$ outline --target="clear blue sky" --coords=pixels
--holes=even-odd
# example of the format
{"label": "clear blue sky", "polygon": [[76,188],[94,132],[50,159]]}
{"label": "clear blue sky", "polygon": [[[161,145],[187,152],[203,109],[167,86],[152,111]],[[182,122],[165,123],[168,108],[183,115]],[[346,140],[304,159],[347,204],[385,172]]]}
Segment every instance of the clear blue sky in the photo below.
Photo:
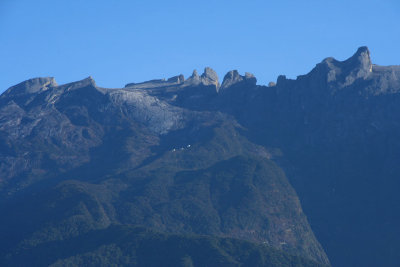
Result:
{"label": "clear blue sky", "polygon": [[359,46],[366,45],[371,49],[373,63],[384,65],[400,65],[400,0],[368,0],[360,1],[344,0],[329,1],[319,0],[313,1],[283,0],[277,1],[255,0],[240,1],[230,0],[176,1],[146,1],[38,0],[0,0],[0,92],[17,83],[30,78],[42,76],[54,76],[59,84],[79,80],[92,75],[100,87],[121,87],[130,82],[138,82],[150,79],[170,77],[181,73],[188,77],[194,68],[201,72],[206,65],[216,70],[221,80],[228,70],[237,69],[243,73],[247,71],[255,74],[260,85],[276,80],[280,73],[292,78],[308,72],[325,57],[331,56],[342,60],[352,55]]}

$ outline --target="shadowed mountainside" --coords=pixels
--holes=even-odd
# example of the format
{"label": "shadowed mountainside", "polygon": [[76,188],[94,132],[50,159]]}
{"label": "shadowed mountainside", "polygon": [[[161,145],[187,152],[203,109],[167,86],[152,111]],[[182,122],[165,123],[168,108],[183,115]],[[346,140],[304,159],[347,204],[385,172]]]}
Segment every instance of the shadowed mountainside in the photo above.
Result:
{"label": "shadowed mountainside", "polygon": [[[150,81],[148,87],[132,85],[122,89],[99,88],[90,77],[79,82],[58,86],[52,78],[33,79],[12,87],[0,96],[0,114],[1,158],[0,210],[5,219],[0,222],[1,236],[1,256],[6,259],[22,249],[29,255],[39,247],[45,247],[53,242],[65,242],[95,230],[104,229],[113,224],[144,226],[166,233],[185,234],[199,234],[217,237],[230,237],[261,244],[327,264],[328,259],[309,226],[296,194],[280,167],[271,160],[271,154],[263,147],[249,142],[242,132],[244,128],[231,115],[215,110],[199,110],[209,99],[216,96],[220,87],[217,77],[211,69],[207,69],[200,77],[196,72],[186,82],[176,78],[166,82]],[[197,106],[194,111],[184,107],[196,102]],[[6,262],[12,265],[13,259]]]}
{"label": "shadowed mountainside", "polygon": [[263,266],[320,267],[326,266],[304,258],[293,256],[265,245],[259,245],[241,240],[206,236],[166,234],[157,232],[140,227],[121,226],[113,225],[107,228],[93,231],[65,241],[57,241],[37,246],[31,250],[18,250],[13,255],[8,255],[4,265],[24,265],[28,262],[35,266],[109,266],[113,265],[124,266],[244,266]]}

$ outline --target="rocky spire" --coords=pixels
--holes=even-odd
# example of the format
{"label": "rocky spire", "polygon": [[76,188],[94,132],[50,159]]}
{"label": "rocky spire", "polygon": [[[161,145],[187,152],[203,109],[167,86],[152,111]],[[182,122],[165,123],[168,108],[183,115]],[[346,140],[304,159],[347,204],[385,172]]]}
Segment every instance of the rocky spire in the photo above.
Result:
{"label": "rocky spire", "polygon": [[247,72],[246,71],[245,76],[241,76],[237,70],[231,70],[233,71],[229,71],[224,77],[224,78],[223,82],[221,86],[221,90],[223,90],[233,85],[244,82],[246,83],[255,85],[257,80],[253,74]]}
{"label": "rocky spire", "polygon": [[223,82],[221,88],[222,89],[226,88],[232,85],[233,84],[243,81],[243,77],[239,75],[238,71],[236,70],[230,70],[224,77]]}
{"label": "rocky spire", "polygon": [[369,74],[372,70],[372,62],[370,56],[370,52],[368,48],[369,47],[364,46],[359,48],[358,49],[354,55],[344,62],[344,64],[348,64],[351,68],[358,69],[357,74],[357,78],[359,78]]}
{"label": "rocky spire", "polygon": [[194,69],[192,74],[191,77],[192,78],[199,78],[199,77],[198,73],[196,69]]}
{"label": "rocky spire", "polygon": [[218,80],[218,76],[214,70],[209,67],[206,67],[203,74],[199,77],[197,70],[194,70],[192,76],[188,78],[185,82],[185,86],[203,85],[207,86],[214,85],[217,91],[220,85]]}
{"label": "rocky spire", "polygon": [[215,85],[217,89],[219,86],[218,76],[214,70],[209,67],[206,67],[203,74],[200,76],[201,80],[204,85]]}
{"label": "rocky spire", "polygon": [[328,82],[335,82],[341,87],[345,87],[350,85],[354,83],[358,79],[367,79],[372,72],[372,64],[369,49],[365,46],[361,46],[356,52],[353,56],[346,60],[341,62],[335,61],[331,65],[328,74],[327,78]]}

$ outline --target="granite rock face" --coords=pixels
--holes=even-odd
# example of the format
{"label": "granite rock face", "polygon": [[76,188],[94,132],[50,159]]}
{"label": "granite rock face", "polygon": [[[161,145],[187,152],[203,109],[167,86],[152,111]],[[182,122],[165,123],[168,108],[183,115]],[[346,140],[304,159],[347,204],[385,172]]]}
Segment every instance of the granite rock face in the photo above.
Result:
{"label": "granite rock face", "polygon": [[203,74],[202,74],[200,78],[201,78],[203,84],[207,86],[208,85],[215,85],[216,88],[220,87],[219,86],[218,76],[214,70],[208,67],[206,67]]}
{"label": "granite rock face", "polygon": [[54,78],[52,77],[47,77],[43,78],[36,78],[25,81],[19,84],[12,87],[4,93],[9,96],[14,96],[37,93],[44,90],[48,89],[48,87],[56,86],[57,84]]}
{"label": "granite rock face", "polygon": [[246,71],[245,76],[241,76],[236,69],[232,71],[229,71],[225,76],[222,84],[220,89],[222,93],[225,89],[226,89],[234,85],[239,85],[240,87],[240,83],[245,83],[242,85],[246,86],[246,84],[251,85],[256,85],[257,80],[253,74],[247,72]]}
{"label": "granite rock face", "polygon": [[298,77],[300,78],[304,77],[305,78],[315,79],[314,83],[319,83],[326,82],[330,88],[334,90],[338,90],[342,88],[350,86],[357,80],[367,80],[372,74],[372,70],[373,66],[370,57],[370,53],[367,47],[360,47],[354,55],[348,59],[344,61],[338,61],[333,58],[326,58],[313,69],[308,75]]}
{"label": "granite rock face", "polygon": [[203,74],[199,76],[197,70],[194,70],[192,76],[187,79],[184,84],[186,86],[200,86],[198,85],[205,86],[213,86],[216,91],[219,87],[220,85],[219,83],[218,76],[214,70],[208,67],[207,66],[204,70]]}
{"label": "granite rock face", "polygon": [[126,115],[134,121],[139,122],[145,125],[153,132],[157,134],[165,134],[172,130],[176,130],[184,126],[184,111],[177,107],[172,106],[165,102],[161,101],[155,97],[149,95],[145,92],[141,91],[119,90],[114,90],[107,92],[107,94],[114,105],[123,109]]}

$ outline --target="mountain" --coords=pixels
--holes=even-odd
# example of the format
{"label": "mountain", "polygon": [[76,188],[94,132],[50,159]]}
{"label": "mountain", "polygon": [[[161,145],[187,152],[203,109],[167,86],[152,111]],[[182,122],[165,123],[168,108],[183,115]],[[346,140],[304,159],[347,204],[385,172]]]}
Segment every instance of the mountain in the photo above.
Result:
{"label": "mountain", "polygon": [[[276,266],[396,266],[399,261],[398,206],[400,133],[400,66],[380,66],[372,64],[368,47],[360,47],[353,56],[343,62],[327,57],[308,73],[293,80],[280,75],[276,82],[262,87],[251,73],[241,75],[235,70],[228,72],[221,82],[213,70],[207,67],[201,76],[195,71],[187,80],[182,74],[171,78],[128,84],[123,88],[112,89],[99,87],[91,77],[65,85],[58,85],[53,78],[35,78],[11,87],[0,96],[0,211],[4,218],[0,223],[0,264],[8,266],[17,266],[27,262],[36,262],[40,265],[84,265],[95,262],[105,265],[109,263],[149,265],[167,261],[185,266],[221,265]],[[164,251],[157,256],[149,256],[151,251]]]}
{"label": "mountain", "polygon": [[[244,128],[229,114],[216,110],[201,110],[219,91],[220,85],[214,71],[208,68],[200,76],[195,72],[186,81],[181,75],[167,80],[155,80],[139,84],[129,84],[123,89],[109,89],[98,87],[91,77],[75,83],[58,85],[53,78],[40,78],[29,80],[10,88],[0,96],[1,178],[0,191],[0,211],[4,218],[0,223],[0,251],[3,264],[12,266],[29,262],[36,251],[57,244],[59,250],[68,249],[70,242],[95,231],[105,230],[114,225],[141,226],[166,234],[189,235],[206,235],[218,240],[229,237],[252,242],[251,246],[241,245],[244,254],[260,253],[268,258],[268,254],[301,256],[321,265],[329,264],[329,260],[313,233],[303,212],[296,193],[288,181],[283,170],[273,161],[271,153],[263,147],[250,142],[243,134]],[[44,265],[55,263],[62,258],[43,258]],[[289,266],[292,262],[285,256],[281,265]],[[233,261],[244,265],[247,260],[240,258]],[[260,251],[258,243],[269,249]]]}

